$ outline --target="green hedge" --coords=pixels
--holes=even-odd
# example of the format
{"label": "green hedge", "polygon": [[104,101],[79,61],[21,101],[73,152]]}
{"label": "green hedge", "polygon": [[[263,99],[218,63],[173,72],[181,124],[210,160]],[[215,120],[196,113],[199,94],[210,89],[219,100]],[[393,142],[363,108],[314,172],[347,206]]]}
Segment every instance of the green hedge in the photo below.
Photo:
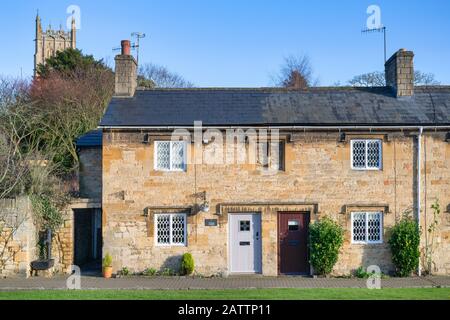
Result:
{"label": "green hedge", "polygon": [[420,251],[419,253],[420,234],[417,222],[409,218],[404,218],[393,227],[389,243],[391,249],[393,262],[396,267],[396,271],[398,275],[403,277],[410,276],[413,271],[417,269],[419,263]]}
{"label": "green hedge", "polygon": [[343,228],[334,221],[327,217],[326,217],[318,221],[317,221],[310,226],[310,241],[309,245],[310,249],[310,262],[313,267],[316,274],[323,275],[331,273],[334,266],[338,260],[339,250],[342,246],[344,233]]}

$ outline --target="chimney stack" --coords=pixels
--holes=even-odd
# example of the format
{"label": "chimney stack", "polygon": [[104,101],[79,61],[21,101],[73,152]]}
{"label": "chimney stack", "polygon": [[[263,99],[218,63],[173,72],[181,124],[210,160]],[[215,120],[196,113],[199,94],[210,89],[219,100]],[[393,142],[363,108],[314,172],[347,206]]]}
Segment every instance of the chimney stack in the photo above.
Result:
{"label": "chimney stack", "polygon": [[399,49],[385,64],[385,71],[386,85],[392,88],[397,98],[402,97],[409,97],[413,96],[414,92],[414,67],[413,63],[414,53],[411,51],[407,51],[404,49]]}
{"label": "chimney stack", "polygon": [[131,44],[129,40],[122,40],[121,43],[121,54],[115,57],[115,97],[133,97],[137,86],[137,62],[131,54]]}

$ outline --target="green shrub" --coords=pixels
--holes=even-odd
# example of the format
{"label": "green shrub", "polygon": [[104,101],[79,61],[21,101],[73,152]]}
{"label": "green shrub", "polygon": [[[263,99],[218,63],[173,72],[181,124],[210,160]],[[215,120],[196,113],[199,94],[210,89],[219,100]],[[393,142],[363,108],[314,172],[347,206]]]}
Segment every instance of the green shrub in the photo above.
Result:
{"label": "green shrub", "polygon": [[310,226],[310,241],[309,245],[310,251],[310,262],[313,267],[316,274],[324,275],[331,273],[334,266],[338,259],[339,250],[343,243],[343,238],[344,232],[341,226],[329,218],[325,217]]}
{"label": "green shrub", "polygon": [[105,267],[111,267],[112,265],[112,258],[110,254],[108,253],[106,253],[105,257],[103,259],[102,266]]}
{"label": "green shrub", "polygon": [[355,277],[363,279],[365,279],[369,278],[372,274],[366,271],[366,269],[364,267],[360,266],[359,268],[355,270]]}
{"label": "green shrub", "polygon": [[397,275],[404,277],[409,276],[418,267],[420,254],[419,250],[420,238],[420,233],[418,227],[417,222],[409,218],[405,217],[393,227],[389,243],[391,250],[393,262],[396,268]]}
{"label": "green shrub", "polygon": [[360,267],[359,268],[355,270],[355,277],[360,278],[369,278],[370,274],[366,272],[364,268],[362,266]]}
{"label": "green shrub", "polygon": [[153,276],[157,275],[158,272],[157,271],[155,268],[146,268],[148,269],[144,270],[143,274],[146,276]]}
{"label": "green shrub", "polygon": [[355,277],[363,279],[366,279],[372,276],[373,275],[377,275],[381,278],[387,278],[387,276],[381,272],[379,273],[375,273],[375,271],[371,272],[373,273],[367,272],[365,268],[362,266],[355,270],[354,275]]}
{"label": "green shrub", "polygon": [[123,267],[120,271],[120,275],[124,276],[128,276],[130,274],[130,270],[126,267]]}
{"label": "green shrub", "polygon": [[181,273],[185,275],[191,275],[194,270],[194,261],[193,257],[190,253],[186,253],[182,255],[181,269]]}
{"label": "green shrub", "polygon": [[40,225],[41,229],[44,230],[50,229],[54,233],[64,222],[63,216],[60,210],[59,211],[55,204],[48,195],[32,195],[30,198],[34,214],[36,219]]}
{"label": "green shrub", "polygon": [[169,268],[165,268],[161,273],[162,276],[173,276],[175,274],[173,270]]}

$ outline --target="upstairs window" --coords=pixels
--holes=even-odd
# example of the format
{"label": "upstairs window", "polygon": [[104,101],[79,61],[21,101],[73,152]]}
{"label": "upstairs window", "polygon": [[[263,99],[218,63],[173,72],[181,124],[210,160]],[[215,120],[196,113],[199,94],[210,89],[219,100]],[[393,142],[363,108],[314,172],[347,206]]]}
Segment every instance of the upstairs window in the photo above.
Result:
{"label": "upstairs window", "polygon": [[182,141],[155,141],[155,151],[154,155],[155,163],[155,170],[160,171],[186,171],[186,142]]}
{"label": "upstairs window", "polygon": [[375,139],[360,139],[356,140],[351,140],[351,151],[352,169],[357,170],[380,170],[382,162],[382,145],[381,140]]}
{"label": "upstairs window", "polygon": [[382,232],[383,228],[382,217],[382,212],[351,212],[352,243],[357,244],[373,244],[382,243]]}
{"label": "upstairs window", "polygon": [[[278,141],[278,144],[273,142],[272,147],[270,142],[260,142],[256,145],[258,146],[257,163],[265,168],[270,169],[268,168],[283,171],[284,169],[285,147],[285,141]],[[276,156],[272,152],[277,152]]]}

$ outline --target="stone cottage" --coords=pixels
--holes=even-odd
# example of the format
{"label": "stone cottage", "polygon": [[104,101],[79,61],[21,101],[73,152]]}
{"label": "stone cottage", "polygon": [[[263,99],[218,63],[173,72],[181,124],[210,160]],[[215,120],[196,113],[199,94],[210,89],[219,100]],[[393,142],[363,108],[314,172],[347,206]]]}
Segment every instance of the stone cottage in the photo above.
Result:
{"label": "stone cottage", "polygon": [[[334,274],[347,274],[361,266],[378,265],[383,272],[390,273],[394,270],[388,245],[389,229],[406,212],[411,212],[425,231],[432,218],[431,204],[438,199],[442,209],[436,236],[434,273],[450,275],[450,86],[414,87],[413,51],[399,50],[386,63],[387,86],[373,88],[321,87],[298,90],[278,88],[230,88],[148,89],[136,88],[136,60],[130,54],[129,41],[122,41],[122,54],[116,57],[116,93],[105,113],[96,135],[101,137],[86,158],[85,170],[93,170],[95,177],[86,179],[98,187],[93,193],[101,192],[101,214],[102,254],[112,254],[114,273],[124,267],[141,272],[147,268],[177,268],[182,254],[189,251],[195,259],[197,273],[204,274],[258,274],[273,276],[284,274],[309,274],[313,271],[308,260],[308,226],[321,217],[330,216],[341,224],[345,231],[345,239]],[[101,185],[98,167],[90,165],[101,158]],[[422,249],[426,243],[422,232]]]}

